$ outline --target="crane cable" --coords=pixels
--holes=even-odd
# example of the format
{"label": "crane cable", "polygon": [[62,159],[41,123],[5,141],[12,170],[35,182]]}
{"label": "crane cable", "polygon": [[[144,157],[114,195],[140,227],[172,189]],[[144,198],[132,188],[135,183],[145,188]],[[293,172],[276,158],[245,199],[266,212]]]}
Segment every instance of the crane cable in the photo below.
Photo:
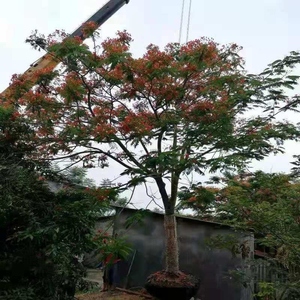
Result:
{"label": "crane cable", "polygon": [[181,42],[182,32],[183,22],[184,12],[185,4],[185,0],[183,0],[182,3],[181,18],[180,22],[179,37],[179,45]]}
{"label": "crane cable", "polygon": [[192,0],[190,0],[189,4],[188,19],[187,28],[186,39],[186,43],[188,42],[189,36],[190,25],[191,13],[192,4]]}
{"label": "crane cable", "polygon": [[[182,36],[183,22],[184,16],[185,4],[185,0],[182,0],[181,18],[180,21],[179,38],[178,42],[181,43]],[[191,16],[192,0],[189,0],[189,7],[188,14],[187,27],[186,38],[186,42],[188,42],[189,36],[190,24]]]}

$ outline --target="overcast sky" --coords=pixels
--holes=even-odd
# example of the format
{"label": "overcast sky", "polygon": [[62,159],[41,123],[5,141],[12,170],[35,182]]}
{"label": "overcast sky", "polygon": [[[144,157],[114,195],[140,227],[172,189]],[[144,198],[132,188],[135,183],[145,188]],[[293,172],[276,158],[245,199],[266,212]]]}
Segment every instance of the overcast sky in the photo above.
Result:
{"label": "overcast sky", "polygon": [[[189,39],[193,39],[203,36],[213,37],[218,43],[227,43],[234,42],[243,47],[243,53],[248,71],[253,73],[262,71],[267,64],[287,54],[291,51],[300,49],[300,0],[254,0],[250,1],[232,0],[193,0]],[[64,29],[70,33],[108,1],[94,0],[12,0],[10,1],[2,1],[0,13],[0,68],[0,89],[3,90],[7,86],[12,74],[22,72],[41,55],[24,42],[33,29],[37,29],[42,33],[48,34],[57,29]],[[127,30],[135,39],[132,50],[135,55],[141,55],[147,45],[151,43],[163,46],[167,43],[178,41],[182,0],[130,0],[129,4],[120,9],[113,17],[102,26],[102,37],[112,36],[117,30]],[[293,154],[300,154],[300,146],[294,143],[290,143],[287,150],[287,154],[269,158],[262,163],[254,163],[255,168],[259,168],[265,171],[289,171]],[[102,170],[95,170],[90,173],[98,182],[103,178],[109,173],[111,178],[117,177],[119,170],[106,172],[104,177]],[[185,19],[183,37],[185,42],[186,24],[186,17]]]}

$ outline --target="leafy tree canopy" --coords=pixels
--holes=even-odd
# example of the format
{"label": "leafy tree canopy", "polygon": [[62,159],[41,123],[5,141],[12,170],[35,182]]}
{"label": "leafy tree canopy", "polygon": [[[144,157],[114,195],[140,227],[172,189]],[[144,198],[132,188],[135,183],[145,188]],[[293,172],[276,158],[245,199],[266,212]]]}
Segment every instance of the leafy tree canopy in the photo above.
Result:
{"label": "leafy tree canopy", "polygon": [[[247,74],[244,70],[244,61],[239,55],[240,47],[234,44],[228,45],[220,45],[208,38],[203,38],[180,45],[176,43],[169,44],[162,50],[154,45],[149,45],[144,55],[135,59],[130,52],[131,36],[126,32],[118,32],[115,38],[107,39],[91,50],[77,38],[66,38],[65,32],[57,32],[45,39],[46,49],[63,62],[61,68],[66,72],[42,70],[37,75],[39,84],[33,89],[26,92],[26,80],[16,75],[12,79],[13,96],[11,100],[24,108],[23,112],[31,123],[34,130],[32,139],[37,145],[39,153],[47,158],[61,156],[70,158],[75,161],[82,161],[85,167],[108,166],[108,160],[114,160],[125,168],[124,174],[131,175],[131,184],[135,185],[150,177],[157,182],[167,213],[172,213],[177,198],[178,180],[183,173],[195,172],[215,171],[226,166],[241,167],[247,161],[254,159],[261,160],[270,153],[283,151],[283,140],[298,138],[298,132],[295,127],[287,122],[277,122],[270,114],[247,117],[256,108],[268,109],[290,99],[285,93],[285,88],[295,88],[299,76],[289,76],[289,72],[299,61],[299,54],[293,51],[287,58],[274,62],[263,73],[256,75]],[[36,33],[30,38],[31,43],[37,47],[41,36]],[[171,191],[166,191],[164,179],[173,181]]]}
{"label": "leafy tree canopy", "polygon": [[16,75],[12,77],[11,94],[5,105],[19,106],[18,115],[27,119],[32,129],[30,141],[34,144],[39,157],[46,159],[71,159],[71,163],[82,162],[84,167],[107,167],[110,160],[116,162],[124,168],[122,175],[130,176],[126,186],[136,186],[150,178],[156,183],[165,209],[166,235],[166,264],[168,272],[179,273],[174,211],[178,197],[179,180],[184,174],[211,172],[224,169],[241,169],[252,159],[261,160],[270,153],[284,152],[283,142],[288,139],[297,140],[299,136],[299,128],[286,121],[278,122],[275,116],[285,104],[295,100],[296,96],[288,97],[287,90],[292,90],[298,83],[298,76],[291,76],[290,72],[300,61],[298,52],[291,52],[289,56],[270,64],[264,72],[258,75],[248,74],[244,69],[244,61],[239,54],[240,48],[235,44],[221,45],[208,38],[201,38],[184,44],[170,43],[163,49],[150,44],[142,57],[136,58],[130,53],[131,37],[127,32],[118,32],[114,38],[109,38],[99,43],[95,35],[93,50],[77,38],[70,38],[63,32],[57,31],[47,38],[35,33],[28,39],[35,48],[40,48],[40,40],[44,39],[43,46],[53,57],[63,63],[54,72],[44,69],[35,73],[37,85],[31,90],[25,77]]}
{"label": "leafy tree canopy", "polygon": [[[299,264],[300,260],[300,183],[291,176],[283,174],[270,174],[259,171],[254,173],[242,173],[238,175],[228,173],[222,178],[214,177],[212,181],[219,184],[223,184],[223,187],[217,188],[196,187],[186,193],[185,207],[189,207],[195,210],[198,214],[202,214],[204,202],[200,199],[203,192],[210,193],[210,206],[213,207],[213,211],[210,215],[210,219],[228,224],[239,230],[252,230],[255,236],[256,248],[266,255],[266,259],[268,263],[269,277],[263,278],[269,283],[268,287],[271,291],[270,299],[298,299],[300,292],[299,278],[300,274]],[[271,298],[276,294],[275,291],[278,293],[277,298]]]}
{"label": "leafy tree canopy", "polygon": [[86,274],[75,257],[92,250],[101,248],[101,241],[93,240],[95,223],[100,213],[106,212],[108,201],[115,198],[115,192],[111,193],[105,189],[91,189],[87,191],[83,189],[66,189],[56,194],[51,193],[39,174],[42,169],[40,165],[37,173],[36,162],[28,160],[32,150],[31,143],[24,138],[31,133],[26,123],[21,123],[20,119],[16,120],[14,110],[1,106],[0,111],[0,270],[0,299],[29,299],[73,299],[76,283]]}

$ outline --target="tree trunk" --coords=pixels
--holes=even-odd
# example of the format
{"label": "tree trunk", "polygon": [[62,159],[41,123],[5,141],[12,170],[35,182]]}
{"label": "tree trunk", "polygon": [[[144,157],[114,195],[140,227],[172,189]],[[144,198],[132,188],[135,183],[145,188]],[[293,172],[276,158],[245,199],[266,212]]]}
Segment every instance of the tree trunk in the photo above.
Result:
{"label": "tree trunk", "polygon": [[179,271],[179,251],[178,246],[177,231],[176,218],[174,212],[175,201],[170,201],[167,193],[165,188],[165,184],[161,177],[156,177],[155,180],[159,189],[161,195],[165,210],[164,220],[165,238],[165,268],[167,272],[178,273]]}
{"label": "tree trunk", "polygon": [[178,273],[179,271],[179,251],[178,246],[177,229],[176,218],[174,214],[168,215],[170,214],[166,214],[164,217],[165,239],[165,244],[166,266],[166,270],[167,272]]}

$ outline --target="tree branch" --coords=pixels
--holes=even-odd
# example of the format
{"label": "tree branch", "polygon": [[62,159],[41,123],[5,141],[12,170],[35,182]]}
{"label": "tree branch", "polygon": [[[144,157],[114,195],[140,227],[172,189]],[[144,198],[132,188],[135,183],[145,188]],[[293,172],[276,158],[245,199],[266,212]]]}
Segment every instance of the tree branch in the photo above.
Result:
{"label": "tree branch", "polygon": [[98,154],[99,153],[103,154],[107,156],[113,160],[120,164],[126,168],[132,170],[133,170],[135,169],[131,166],[126,164],[122,161],[115,157],[111,154],[107,152],[102,150],[95,147],[90,146],[89,148],[98,150]]}
{"label": "tree branch", "polygon": [[170,215],[174,214],[174,206],[169,200],[168,194],[167,194],[164,181],[163,180],[161,177],[155,177],[155,176],[153,177],[158,187],[160,194],[161,195],[165,210],[166,215]]}
{"label": "tree branch", "polygon": [[[132,154],[123,143],[119,140],[117,136],[115,136],[115,141],[126,154],[131,161],[138,167],[142,170],[146,171],[145,170],[145,169],[142,164],[141,164],[136,160]],[[148,170],[146,170],[147,172],[148,174]]]}

